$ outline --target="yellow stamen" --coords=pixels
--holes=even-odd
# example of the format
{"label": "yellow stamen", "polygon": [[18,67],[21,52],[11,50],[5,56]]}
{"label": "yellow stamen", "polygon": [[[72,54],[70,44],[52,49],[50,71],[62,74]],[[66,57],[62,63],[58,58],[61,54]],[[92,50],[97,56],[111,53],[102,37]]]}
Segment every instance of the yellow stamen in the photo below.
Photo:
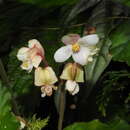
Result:
{"label": "yellow stamen", "polygon": [[22,66],[25,68],[28,68],[29,67],[29,63],[30,62],[27,61],[23,62]]}
{"label": "yellow stamen", "polygon": [[76,43],[72,45],[72,50],[74,53],[79,51],[80,49],[80,45],[77,43]]}

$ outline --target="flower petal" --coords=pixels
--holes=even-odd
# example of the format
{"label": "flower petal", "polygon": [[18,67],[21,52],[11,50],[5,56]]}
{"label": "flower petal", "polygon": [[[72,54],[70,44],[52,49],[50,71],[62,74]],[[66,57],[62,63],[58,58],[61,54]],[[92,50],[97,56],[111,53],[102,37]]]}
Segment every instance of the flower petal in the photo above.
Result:
{"label": "flower petal", "polygon": [[61,40],[64,44],[73,44],[77,42],[80,37],[78,34],[70,34],[63,36]]}
{"label": "flower petal", "polygon": [[72,73],[71,75],[72,71],[72,63],[67,63],[69,64],[66,64],[60,77],[61,79],[68,80],[72,80]]}
{"label": "flower petal", "polygon": [[92,35],[88,35],[83,37],[78,40],[78,43],[85,46],[91,45],[95,45],[99,42],[99,38],[97,34],[90,34]]}
{"label": "flower petal", "polygon": [[42,92],[41,96],[43,99],[46,95],[45,91],[44,93]]}
{"label": "flower petal", "polygon": [[60,77],[60,78],[66,80],[75,80],[77,82],[84,82],[84,73],[82,69],[78,64],[72,63],[68,63],[64,68],[62,73]]}
{"label": "flower petal", "polygon": [[65,86],[66,86],[65,89],[67,90],[73,95],[77,94],[79,91],[79,86],[76,82],[71,80],[67,80]]}
{"label": "flower petal", "polygon": [[78,82],[84,82],[84,72],[82,68],[80,67],[77,68],[77,73],[75,77],[75,81]]}
{"label": "flower petal", "polygon": [[44,57],[44,50],[42,46],[38,40],[36,39],[31,39],[33,40],[29,40],[28,43],[29,48],[35,48],[39,49],[38,51],[42,57],[43,55]]}
{"label": "flower petal", "polygon": [[79,91],[79,85],[77,84],[73,92],[72,91],[72,95],[74,95],[78,93]]}
{"label": "flower petal", "polygon": [[21,68],[24,70],[28,70],[26,71],[31,72],[33,68],[33,67],[32,63],[28,60],[26,61],[25,61],[21,64]]}
{"label": "flower petal", "polygon": [[47,96],[51,96],[53,92],[52,86],[50,85],[49,85],[42,87],[41,90],[43,93],[45,92]]}
{"label": "flower petal", "polygon": [[37,86],[50,85],[55,83],[56,81],[57,83],[57,78],[55,74],[55,73],[51,67],[47,67],[43,68],[39,67],[35,70],[35,85]]}
{"label": "flower petal", "polygon": [[28,56],[28,52],[29,48],[25,47],[23,47],[19,49],[17,54],[17,58],[21,61],[27,60]]}
{"label": "flower petal", "polygon": [[33,58],[32,59],[32,64],[36,69],[38,67],[42,60],[42,57],[37,55]]}
{"label": "flower petal", "polygon": [[62,47],[55,52],[54,57],[55,61],[58,62],[63,62],[67,60],[72,54],[71,45],[67,45],[67,46]]}
{"label": "flower petal", "polygon": [[72,54],[72,56],[75,62],[80,64],[83,65],[87,64],[89,55],[91,54],[91,50],[89,48],[85,47],[81,47],[79,52],[75,53]]}

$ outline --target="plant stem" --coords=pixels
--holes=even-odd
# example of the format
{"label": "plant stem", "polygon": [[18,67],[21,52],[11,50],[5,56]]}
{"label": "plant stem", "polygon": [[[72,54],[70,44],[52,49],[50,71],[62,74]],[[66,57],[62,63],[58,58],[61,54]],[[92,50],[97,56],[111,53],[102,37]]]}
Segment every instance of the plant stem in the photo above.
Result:
{"label": "plant stem", "polygon": [[59,112],[59,116],[58,125],[58,130],[62,130],[63,122],[64,117],[65,105],[65,88],[61,85],[63,85],[63,81],[60,86],[61,91],[60,98]]}

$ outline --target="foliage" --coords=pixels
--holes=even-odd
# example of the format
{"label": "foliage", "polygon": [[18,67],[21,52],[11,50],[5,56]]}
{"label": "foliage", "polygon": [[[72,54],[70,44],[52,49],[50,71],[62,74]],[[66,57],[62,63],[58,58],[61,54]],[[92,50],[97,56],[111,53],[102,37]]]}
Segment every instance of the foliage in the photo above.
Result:
{"label": "foliage", "polygon": [[92,121],[85,123],[75,123],[65,128],[64,130],[124,130],[122,129],[127,130],[129,130],[130,129],[130,125],[128,125],[125,121],[121,120],[117,120],[110,123],[103,123],[98,120],[92,120]]}
{"label": "foliage", "polygon": [[8,71],[7,71],[10,81],[10,86],[11,84],[13,91],[14,89],[14,93],[16,93],[17,97],[19,94],[19,96],[23,94],[28,93],[31,89],[31,88],[33,85],[33,79],[32,75],[28,74],[20,68],[20,63],[17,59],[16,57],[18,49],[14,49],[10,54],[9,56],[8,67]]}
{"label": "foliage", "polygon": [[130,7],[130,1],[128,0],[114,0],[112,1],[118,2],[125,5]]}
{"label": "foliage", "polygon": [[47,118],[42,120],[39,118],[40,119],[36,119],[36,115],[33,115],[32,119],[28,122],[29,126],[28,125],[28,130],[40,130],[48,124],[48,122],[49,118]]}
{"label": "foliage", "polygon": [[41,7],[47,8],[50,7],[58,6],[62,6],[66,4],[69,5],[70,3],[70,5],[75,3],[79,1],[77,0],[70,0],[72,1],[68,0],[61,0],[63,1],[59,0],[57,0],[53,1],[55,0],[51,0],[47,1],[49,0],[44,0],[44,3],[43,0],[16,0],[18,1],[28,3],[35,4]]}
{"label": "foliage", "polygon": [[15,116],[14,115],[11,111],[11,95],[7,88],[5,86],[4,87],[0,81],[0,130],[4,130],[2,129],[9,130],[14,130],[18,129],[19,125],[18,121],[17,121]]}
{"label": "foliage", "polygon": [[102,87],[97,98],[97,103],[99,106],[99,110],[101,111],[103,116],[108,116],[117,117],[123,118],[127,120],[129,120],[129,116],[127,116],[127,115],[129,111],[129,93],[130,93],[128,88],[130,83],[129,81],[130,75],[130,73],[128,71],[124,70],[125,71],[121,70],[123,71],[114,71],[106,72],[103,76],[100,82]]}
{"label": "foliage", "polygon": [[122,62],[126,62],[129,66],[130,64],[130,31],[129,29],[130,25],[130,21],[128,20],[118,26],[117,27],[111,34],[110,36],[112,43],[111,52],[113,56],[113,60]]}

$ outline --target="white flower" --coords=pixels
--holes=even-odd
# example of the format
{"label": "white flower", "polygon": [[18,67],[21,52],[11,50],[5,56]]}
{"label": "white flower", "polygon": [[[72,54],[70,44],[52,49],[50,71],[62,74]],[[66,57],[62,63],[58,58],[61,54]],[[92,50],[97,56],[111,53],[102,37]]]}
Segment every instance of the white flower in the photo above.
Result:
{"label": "white flower", "polygon": [[38,40],[34,39],[31,40],[30,41],[29,39],[28,44],[29,42],[28,47],[24,47],[20,48],[17,54],[17,58],[24,63],[21,64],[21,68],[28,71],[28,72],[32,72],[30,71],[34,68],[33,67],[37,68],[41,62],[44,57],[44,50],[42,46],[41,45]]}
{"label": "white flower", "polygon": [[78,93],[79,91],[79,86],[76,82],[71,80],[67,80],[65,85],[65,89],[69,91],[70,94],[74,95]]}
{"label": "white flower", "polygon": [[78,93],[79,91],[79,86],[77,82],[84,82],[84,76],[83,78],[84,74],[82,68],[80,67],[81,66],[75,63],[68,63],[65,67],[60,77],[62,79],[67,80],[65,85],[65,89],[68,91],[69,91],[70,94],[74,95]]}
{"label": "white flower", "polygon": [[41,67],[36,68],[35,73],[35,83],[33,83],[37,86],[40,86],[41,87],[41,91],[42,93],[41,97],[45,97],[47,94],[47,96],[51,96],[54,88],[55,91],[55,87],[56,88],[53,84],[57,82],[58,80],[55,74],[55,73],[52,68],[48,66],[48,67],[43,68]]}
{"label": "white flower", "polygon": [[92,54],[93,56],[96,52],[97,54],[97,49],[95,49],[95,45],[99,42],[99,38],[97,34],[93,34],[85,36],[81,38],[80,37],[78,34],[68,34],[70,35],[66,35],[61,38],[63,39],[61,39],[64,44],[66,44],[66,46],[64,46],[57,50],[54,55],[54,58],[56,62],[63,62],[65,61],[72,56],[72,57],[75,62],[80,64],[83,65],[87,64],[88,61],[92,61]]}

